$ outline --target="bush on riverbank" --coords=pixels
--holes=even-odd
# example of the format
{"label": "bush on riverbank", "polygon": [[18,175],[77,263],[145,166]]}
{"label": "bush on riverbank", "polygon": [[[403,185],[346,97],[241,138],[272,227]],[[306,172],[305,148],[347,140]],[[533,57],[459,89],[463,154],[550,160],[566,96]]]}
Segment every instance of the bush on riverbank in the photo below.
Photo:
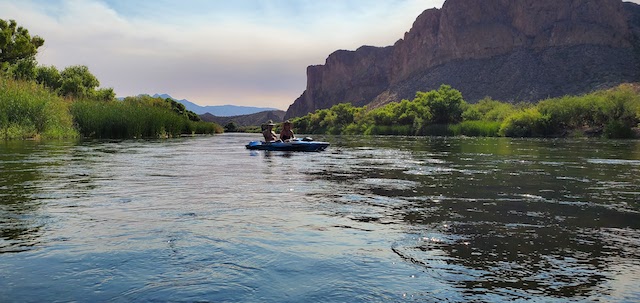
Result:
{"label": "bush on riverbank", "polygon": [[73,119],[69,111],[70,102],[52,93],[47,89],[33,82],[14,80],[0,76],[0,138],[6,139],[51,138],[74,138],[79,135],[73,125]]}
{"label": "bush on riverbank", "polygon": [[426,93],[418,92],[415,99],[392,103],[370,110],[365,107],[354,107],[347,103],[337,105],[328,109],[323,109],[293,120],[296,132],[314,134],[323,133],[340,134],[391,135],[417,135],[440,136],[462,135],[471,136],[543,137],[582,136],[601,136],[609,138],[629,138],[634,136],[634,130],[640,122],[640,90],[632,85],[622,85],[613,89],[600,91],[580,96],[568,96],[540,101],[536,104],[510,104],[486,98],[475,104],[467,104],[460,93],[448,86],[444,85],[439,89]]}

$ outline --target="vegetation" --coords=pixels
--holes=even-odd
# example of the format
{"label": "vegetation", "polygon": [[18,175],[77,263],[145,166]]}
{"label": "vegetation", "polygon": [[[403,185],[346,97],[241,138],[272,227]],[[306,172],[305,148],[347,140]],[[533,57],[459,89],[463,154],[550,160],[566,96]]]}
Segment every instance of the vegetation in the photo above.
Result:
{"label": "vegetation", "polygon": [[222,128],[216,124],[202,122],[197,114],[187,110],[184,105],[171,99],[152,98],[148,96],[130,97],[122,101],[118,101],[112,88],[99,89],[100,82],[89,70],[86,66],[79,65],[67,67],[60,72],[55,66],[38,66],[35,57],[38,48],[44,44],[44,39],[37,36],[31,37],[28,30],[18,26],[14,20],[6,21],[0,19],[0,136],[5,139],[48,138],[71,138],[79,136],[97,138],[175,137],[184,134],[209,134],[222,132]]}
{"label": "vegetation", "polygon": [[464,101],[460,92],[447,85],[442,85],[439,89],[428,92],[418,92],[413,100],[404,100],[373,109],[362,107],[358,108],[346,103],[336,105],[329,109],[324,109],[293,120],[297,133],[361,134],[372,135],[432,135],[451,136],[455,135],[478,136],[534,137],[591,136],[598,135],[609,138],[629,138],[634,136],[633,131],[640,122],[640,95],[637,88],[631,85],[622,85],[616,88],[579,96],[568,96],[540,101],[536,104],[510,104],[486,98],[475,104],[468,104]]}
{"label": "vegetation", "polygon": [[70,138],[77,137],[78,133],[73,126],[73,119],[69,111],[69,102],[33,82],[18,81],[0,77],[0,137],[4,139],[49,138]]}
{"label": "vegetation", "polygon": [[[77,136],[103,138],[173,137],[185,134],[222,132],[223,128],[215,124],[202,122],[198,116],[174,100],[140,96],[118,101],[112,88],[99,88],[101,82],[83,65],[70,66],[60,71],[55,66],[38,66],[35,58],[38,48],[44,44],[44,39],[30,34],[13,20],[7,21],[0,19],[0,136],[5,139],[22,138],[60,138]],[[427,92],[417,92],[414,99],[391,103],[378,108],[355,107],[346,102],[293,120],[296,133],[360,134],[371,135],[432,135],[501,136],[514,137],[601,136],[609,138],[628,138],[633,136],[640,120],[640,95],[637,88],[631,85],[623,85],[613,89],[580,96],[568,96],[540,101],[536,104],[510,104],[486,98],[475,104],[467,104],[460,92],[447,85],[442,85],[439,89]],[[224,127],[228,131],[258,131],[257,129],[241,128],[231,122]]]}
{"label": "vegetation", "polygon": [[91,100],[83,100],[74,102],[71,107],[74,120],[82,136],[96,138],[140,138],[177,137],[183,134],[205,134],[222,133],[222,128],[216,124],[192,120],[186,111],[182,114],[178,114],[172,107],[175,101],[170,99],[154,98],[147,96],[127,97],[122,101],[98,102]]}
{"label": "vegetation", "polygon": [[13,20],[7,21],[0,19],[0,69],[7,69],[9,66],[18,64],[22,61],[32,61],[38,51],[36,50],[44,44],[44,39],[37,36],[31,37],[27,29],[22,27],[18,27],[16,21]]}

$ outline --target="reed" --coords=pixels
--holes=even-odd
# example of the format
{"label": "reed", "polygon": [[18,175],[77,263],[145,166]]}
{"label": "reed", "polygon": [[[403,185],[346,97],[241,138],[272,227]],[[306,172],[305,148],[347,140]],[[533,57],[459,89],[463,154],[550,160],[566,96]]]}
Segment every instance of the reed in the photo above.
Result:
{"label": "reed", "polygon": [[69,101],[58,96],[47,89],[33,82],[15,80],[0,76],[0,138],[7,139],[35,139],[42,138],[49,139],[76,138],[78,134],[73,125],[73,120],[69,110]]}
{"label": "reed", "polygon": [[71,109],[76,124],[82,136],[90,138],[160,138],[177,137],[183,135],[222,133],[222,127],[212,123],[191,121],[185,116],[179,115],[167,108],[146,105],[138,102],[124,102],[120,101],[102,102],[87,100],[73,102]]}
{"label": "reed", "polygon": [[450,125],[449,128],[454,136],[459,136],[463,135],[465,136],[482,137],[495,137],[499,136],[499,132],[502,122],[496,121],[465,121],[458,124]]}
{"label": "reed", "polygon": [[406,136],[415,135],[415,134],[410,125],[372,125],[363,133],[366,135],[395,135]]}

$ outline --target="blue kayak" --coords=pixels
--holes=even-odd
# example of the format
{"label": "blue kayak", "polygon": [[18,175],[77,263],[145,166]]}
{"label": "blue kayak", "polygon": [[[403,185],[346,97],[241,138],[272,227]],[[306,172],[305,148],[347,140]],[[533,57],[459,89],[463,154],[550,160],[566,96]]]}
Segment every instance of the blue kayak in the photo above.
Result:
{"label": "blue kayak", "polygon": [[327,142],[311,141],[307,141],[296,139],[290,141],[286,142],[271,142],[267,143],[262,141],[253,141],[246,145],[246,148],[250,150],[257,150],[280,151],[293,151],[312,152],[316,152],[324,150],[331,144]]}

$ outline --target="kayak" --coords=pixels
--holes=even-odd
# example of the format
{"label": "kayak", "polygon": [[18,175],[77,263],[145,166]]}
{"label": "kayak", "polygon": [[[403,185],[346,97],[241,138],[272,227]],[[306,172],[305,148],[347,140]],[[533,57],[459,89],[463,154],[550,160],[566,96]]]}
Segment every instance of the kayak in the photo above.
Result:
{"label": "kayak", "polygon": [[327,142],[313,141],[308,141],[296,139],[286,142],[274,142],[252,141],[245,147],[250,150],[257,150],[280,151],[291,151],[314,152],[318,152],[324,150],[331,144]]}

